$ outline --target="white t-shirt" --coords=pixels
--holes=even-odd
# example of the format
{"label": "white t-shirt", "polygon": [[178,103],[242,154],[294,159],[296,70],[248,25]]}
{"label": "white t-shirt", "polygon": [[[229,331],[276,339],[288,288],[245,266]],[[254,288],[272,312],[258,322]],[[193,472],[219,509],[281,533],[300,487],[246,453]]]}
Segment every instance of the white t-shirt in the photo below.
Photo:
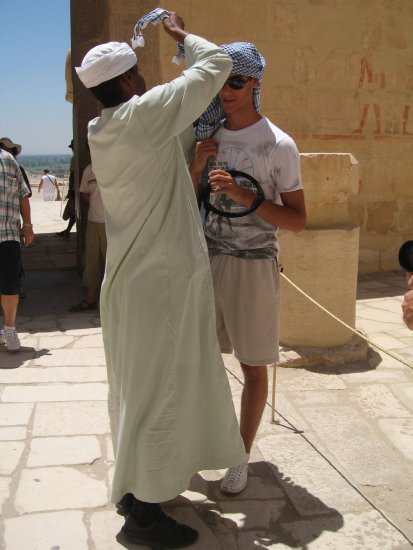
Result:
{"label": "white t-shirt", "polygon": [[99,223],[105,223],[104,210],[103,204],[99,187],[97,183],[96,178],[92,170],[92,165],[90,164],[85,167],[83,172],[79,192],[90,194],[89,208],[88,213],[88,221]]}
{"label": "white t-shirt", "polygon": [[[216,157],[209,165],[209,169],[238,170],[253,176],[261,185],[266,199],[278,204],[282,204],[280,194],[302,189],[299,153],[293,139],[263,116],[258,122],[247,128],[237,131],[231,131],[221,127],[213,138],[218,144],[218,152]],[[279,250],[277,239],[278,228],[264,220],[255,213],[239,218],[226,218],[210,212],[205,223],[205,234],[210,254],[226,254],[246,258],[276,258]],[[229,211],[237,211],[246,209],[225,195],[210,195],[211,204],[222,210]],[[244,188],[255,190],[254,186],[247,180],[237,179],[237,183]]]}

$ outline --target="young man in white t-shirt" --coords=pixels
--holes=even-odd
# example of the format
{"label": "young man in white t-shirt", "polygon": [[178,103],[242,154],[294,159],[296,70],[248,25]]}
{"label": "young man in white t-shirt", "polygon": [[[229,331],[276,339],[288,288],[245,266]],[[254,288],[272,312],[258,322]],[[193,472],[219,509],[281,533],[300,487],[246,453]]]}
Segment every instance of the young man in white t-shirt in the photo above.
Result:
{"label": "young man in white t-shirt", "polygon": [[[197,194],[200,194],[200,174],[208,163],[208,183],[211,187],[211,203],[220,210],[236,212],[251,206],[257,196],[247,178],[235,181],[227,171],[236,169],[254,177],[260,183],[266,198],[253,213],[240,218],[228,218],[209,211],[204,228],[210,256],[214,285],[218,339],[223,353],[234,353],[241,364],[245,381],[241,403],[240,427],[246,451],[249,455],[265,406],[268,390],[267,365],[278,361],[279,300],[278,226],[295,232],[302,230],[307,222],[301,179],[299,154],[293,139],[259,113],[260,90],[265,61],[252,44],[243,42],[221,46],[233,59],[233,70],[226,83],[199,122],[197,135],[204,140],[198,142],[195,155],[189,167]],[[248,461],[228,470],[222,482],[221,491],[234,494],[241,492],[247,485]]]}
{"label": "young man in white t-shirt", "polygon": [[85,239],[85,252],[83,276],[83,283],[86,289],[86,297],[81,302],[70,307],[68,311],[77,312],[92,310],[96,309],[97,297],[104,271],[106,255],[107,243],[105,225],[104,209],[99,187],[92,169],[92,165],[90,164],[85,167],[82,176],[81,183],[79,188],[82,198],[88,206],[88,212]]}

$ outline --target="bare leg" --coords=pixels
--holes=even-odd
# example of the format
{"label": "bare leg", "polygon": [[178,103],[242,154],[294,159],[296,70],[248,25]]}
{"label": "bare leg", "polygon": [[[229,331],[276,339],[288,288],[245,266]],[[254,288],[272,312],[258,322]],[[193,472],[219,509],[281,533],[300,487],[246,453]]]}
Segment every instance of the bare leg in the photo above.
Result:
{"label": "bare leg", "polygon": [[268,378],[266,366],[253,366],[247,365],[240,363],[243,371],[245,384],[242,392],[241,405],[240,431],[245,445],[246,452],[250,453],[251,448],[260,423],[265,406],[268,394]]}
{"label": "bare leg", "polygon": [[86,301],[88,304],[92,304],[96,302],[96,299],[97,293],[95,288],[86,287]]}
{"label": "bare leg", "polygon": [[17,310],[19,299],[19,295],[1,295],[1,303],[4,314],[4,325],[14,327],[16,318]]}

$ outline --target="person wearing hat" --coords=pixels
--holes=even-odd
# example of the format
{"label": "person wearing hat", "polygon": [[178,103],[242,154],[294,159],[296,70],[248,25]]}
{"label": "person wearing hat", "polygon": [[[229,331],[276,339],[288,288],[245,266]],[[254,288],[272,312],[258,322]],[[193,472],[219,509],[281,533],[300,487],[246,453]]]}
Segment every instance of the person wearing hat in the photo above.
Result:
{"label": "person wearing hat", "polygon": [[[12,154],[15,158],[21,153],[22,147],[20,144],[16,144],[10,139],[6,137],[2,137],[4,138],[0,138],[0,148]],[[31,186],[27,175],[25,169],[19,163],[19,167],[22,174],[24,180],[30,192],[28,196],[30,198],[32,194]]]}
{"label": "person wearing hat", "polygon": [[[8,351],[18,351],[20,347],[20,341],[16,330],[15,323],[19,298],[19,286],[21,270],[21,252],[20,245],[21,239],[26,246],[32,243],[34,237],[32,225],[29,198],[29,189],[25,183],[19,167],[13,155],[6,151],[2,146],[0,150],[0,300],[4,316],[4,326],[0,326],[0,344],[5,344]],[[19,225],[22,217],[22,226]]]}
{"label": "person wearing hat", "polygon": [[[15,158],[20,154],[22,150],[22,146],[13,142],[10,138],[4,137],[0,139],[0,148],[10,153]],[[19,167],[25,183],[29,191],[28,198],[32,198],[32,191],[29,179],[25,170],[23,166],[19,164]],[[21,263],[20,281],[19,288],[19,298],[26,298],[26,293],[23,286],[22,280],[24,277],[25,272]]]}
{"label": "person wearing hat", "polygon": [[105,213],[107,240],[106,270],[100,297],[101,320],[109,383],[109,410],[115,459],[111,499],[126,516],[122,532],[129,542],[155,547],[183,547],[193,543],[198,535],[195,530],[165,515],[159,504],[174,498],[188,488],[191,477],[200,470],[224,468],[241,462],[245,457],[228,381],[216,338],[212,283],[207,250],[194,191],[186,161],[190,151],[185,144],[193,141],[193,124],[222,87],[231,70],[231,60],[220,48],[201,38],[185,32],[182,19],[174,12],[162,21],[164,31],[185,47],[187,69],[177,79],[147,91],[144,77],[139,69],[134,51],[125,43],[111,42],[91,49],[76,69],[79,78],[103,105],[101,116],[89,122],[88,134],[93,170],[99,185]]}
{"label": "person wearing hat", "polygon": [[[207,183],[211,188],[211,202],[217,210],[237,214],[257,203],[256,211],[242,217],[230,218],[211,211],[206,218],[204,229],[210,257],[215,295],[217,333],[222,353],[234,353],[241,365],[245,381],[241,400],[240,427],[248,459],[228,470],[221,483],[221,491],[237,495],[247,486],[249,454],[267,401],[268,387],[267,365],[278,362],[279,305],[278,226],[293,231],[302,231],[306,222],[306,213],[301,179],[299,155],[293,139],[260,113],[260,96],[265,60],[252,43],[238,42],[220,46],[233,60],[232,73],[197,124],[198,145],[189,169],[198,195],[201,175],[206,165],[209,173]],[[235,170],[253,177],[260,184],[265,196],[264,201],[255,193],[247,176],[235,181],[227,170]]]}

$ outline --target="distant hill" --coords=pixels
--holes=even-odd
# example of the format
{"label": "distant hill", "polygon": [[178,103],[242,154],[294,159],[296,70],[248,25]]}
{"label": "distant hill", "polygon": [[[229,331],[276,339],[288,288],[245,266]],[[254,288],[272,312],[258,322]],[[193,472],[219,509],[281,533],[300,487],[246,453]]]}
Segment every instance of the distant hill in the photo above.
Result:
{"label": "distant hill", "polygon": [[22,154],[17,157],[18,163],[22,165],[24,169],[34,175],[43,174],[44,169],[48,169],[53,174],[58,177],[68,177],[71,157],[71,154],[51,155],[26,155]]}

